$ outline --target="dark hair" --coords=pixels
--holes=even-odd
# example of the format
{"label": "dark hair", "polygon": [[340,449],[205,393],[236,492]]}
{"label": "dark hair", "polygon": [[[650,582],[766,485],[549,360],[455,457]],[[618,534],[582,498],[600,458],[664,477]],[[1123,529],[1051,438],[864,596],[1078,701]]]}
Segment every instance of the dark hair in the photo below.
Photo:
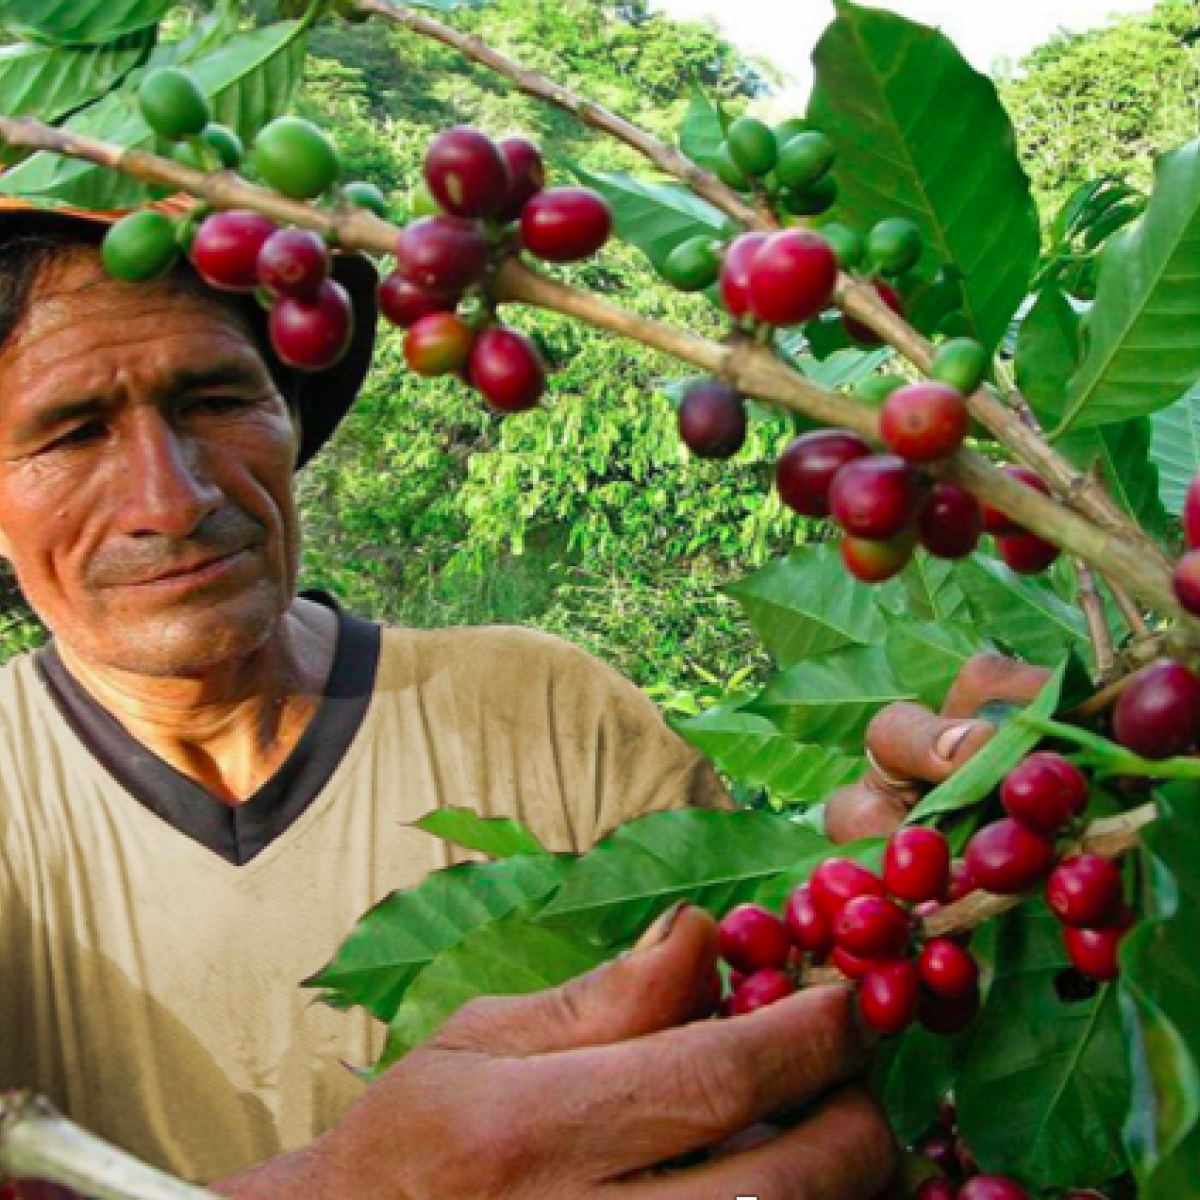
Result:
{"label": "dark hair", "polygon": [[[0,354],[5,350],[27,314],[37,283],[56,261],[75,252],[98,247],[106,231],[105,225],[79,223],[32,230],[0,240]],[[160,282],[172,290],[232,313],[247,330],[287,403],[295,409],[298,397],[299,373],[281,362],[271,349],[266,315],[254,297],[242,293],[222,292],[207,285],[186,259],[182,259]]]}

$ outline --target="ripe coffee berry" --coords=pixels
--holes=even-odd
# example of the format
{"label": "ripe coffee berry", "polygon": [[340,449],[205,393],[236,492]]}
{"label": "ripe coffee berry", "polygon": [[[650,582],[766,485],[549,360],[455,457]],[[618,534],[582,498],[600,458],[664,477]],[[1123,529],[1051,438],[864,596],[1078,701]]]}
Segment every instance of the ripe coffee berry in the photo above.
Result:
{"label": "ripe coffee berry", "polygon": [[916,826],[899,829],[890,838],[885,852],[883,881],[888,892],[897,897],[915,903],[941,899],[947,888],[950,872],[950,849],[946,838],[940,832]]}
{"label": "ripe coffee berry", "polygon": [[920,994],[920,979],[917,967],[910,961],[904,960],[876,966],[861,979],[859,997],[862,1014],[868,1024],[886,1034],[895,1034],[904,1030],[916,1019]]}
{"label": "ripe coffee berry", "polygon": [[341,284],[331,279],[326,279],[312,298],[281,296],[271,309],[269,320],[270,339],[277,354],[285,364],[304,370],[324,370],[332,366],[343,357],[349,346],[353,331],[353,308],[348,294]]}
{"label": "ripe coffee berry", "polygon": [[613,214],[606,200],[595,192],[585,188],[562,187],[538,192],[527,201],[521,213],[521,241],[524,248],[543,260],[560,263],[579,261],[592,255],[604,245],[612,232]]}
{"label": "ripe coffee berry", "polygon": [[1060,551],[1058,547],[1031,533],[1016,533],[1018,534],[996,536],[996,549],[1005,563],[1013,571],[1020,574],[1037,574],[1049,567],[1058,558]]}
{"label": "ripe coffee berry", "polygon": [[1113,726],[1115,739],[1122,745],[1149,759],[1161,759],[1184,753],[1200,739],[1200,678],[1180,663],[1164,660],[1144,668],[1131,679],[1119,697],[1115,706]]}
{"label": "ripe coffee berry", "polygon": [[1052,873],[1047,884],[1047,900],[1052,911],[1066,925],[1083,928],[1108,926],[1118,920],[1124,908],[1124,899],[1120,870],[1115,863],[1094,854],[1085,853],[1065,859]]}
{"label": "ripe coffee berry", "polygon": [[762,233],[745,233],[734,239],[726,249],[722,264],[719,283],[722,302],[731,316],[738,320],[746,319],[751,313],[750,300],[750,264],[769,235]]}
{"label": "ripe coffee berry", "polygon": [[257,261],[262,246],[279,228],[269,217],[247,210],[228,210],[213,214],[205,219],[196,231],[189,253],[197,270],[207,283],[220,290],[250,292],[259,284]]}
{"label": "ripe coffee berry", "polygon": [[770,235],[759,248],[749,266],[749,300],[753,315],[767,324],[781,326],[800,324],[814,317],[829,305],[837,279],[837,260],[830,246],[819,234],[803,229],[790,229]]}
{"label": "ripe coffee berry", "polygon": [[891,578],[903,570],[912,557],[916,542],[915,531],[906,530],[895,537],[887,540],[869,540],[847,536],[842,539],[840,551],[843,563],[849,573],[861,581],[868,583],[879,583]]}
{"label": "ripe coffee berry", "polygon": [[957,943],[947,938],[933,938],[923,947],[918,958],[918,967],[923,983],[934,993],[950,1000],[965,999],[977,990],[979,975],[978,965],[973,955]]}
{"label": "ripe coffee berry", "polygon": [[769,968],[753,973],[730,997],[730,1015],[743,1015],[774,1003],[796,992],[797,986],[790,976],[781,970]]}
{"label": "ripe coffee berry", "polygon": [[1181,605],[1190,613],[1200,616],[1200,550],[1192,550],[1185,554],[1175,566],[1172,576],[1173,589]]}
{"label": "ripe coffee berry", "polygon": [[971,554],[977,546],[982,530],[982,511],[977,501],[968,492],[954,484],[939,480],[935,484],[920,515],[918,525],[920,542],[928,552],[938,557],[949,559],[961,559]]}
{"label": "ripe coffee berry", "polygon": [[[845,332],[852,341],[864,346],[880,346],[882,341],[869,326],[843,313],[842,321]],[[897,315],[903,316],[903,305],[899,292],[889,284],[881,280],[873,280],[873,286],[880,300]]]}
{"label": "ripe coffee berry", "polygon": [[843,905],[835,923],[834,932],[837,945],[857,957],[880,961],[887,961],[901,957],[907,948],[910,932],[909,915],[891,900],[878,896],[866,895],[852,898]]}
{"label": "ripe coffee berry", "polygon": [[1030,1200],[1029,1194],[1020,1184],[1008,1177],[996,1175],[980,1175],[974,1176],[963,1183],[957,1194],[957,1200]]}
{"label": "ripe coffee berry", "polygon": [[875,874],[852,859],[836,857],[826,860],[818,866],[809,883],[812,899],[818,911],[827,921],[834,923],[846,902],[857,896],[872,895],[881,897],[885,895],[883,883]]}
{"label": "ripe coffee berry", "polygon": [[406,279],[399,271],[392,271],[381,280],[378,290],[378,301],[380,310],[386,319],[393,324],[405,328],[412,326],[423,317],[436,312],[453,312],[459,303],[460,296],[437,292],[419,286]]}
{"label": "ripe coffee berry", "polygon": [[978,886],[997,894],[1017,894],[1028,890],[1047,876],[1052,868],[1054,859],[1054,847],[1052,842],[1009,817],[987,826],[975,834],[966,849],[966,863]]}
{"label": "ripe coffee berry", "polygon": [[1078,928],[1067,925],[1064,929],[1064,942],[1072,965],[1085,976],[1101,982],[1108,982],[1116,979],[1120,973],[1118,959],[1120,944],[1133,922],[1132,914],[1127,910],[1123,910],[1116,923],[1103,928]]}
{"label": "ripe coffee berry", "polygon": [[789,443],[776,464],[776,485],[781,499],[793,510],[805,516],[821,517],[829,515],[829,490],[836,473],[851,461],[871,456],[871,448],[865,440],[848,431],[837,429],[822,429],[803,434]]}
{"label": "ripe coffee berry", "polygon": [[470,382],[494,408],[507,412],[525,411],[535,406],[545,390],[545,368],[535,344],[521,332],[495,324],[477,335],[467,366],[467,374]]}
{"label": "ripe coffee berry", "polygon": [[1183,510],[1183,519],[1186,542],[1189,549],[1195,549],[1200,548],[1200,476],[1196,476],[1191,482],[1186,492]]}
{"label": "ripe coffee berry", "polygon": [[404,355],[409,368],[422,376],[434,377],[461,371],[468,361],[474,338],[473,330],[460,318],[452,313],[434,313],[422,318],[409,329],[404,342]]}
{"label": "ripe coffee berry", "polygon": [[885,444],[895,453],[909,462],[927,462],[948,456],[960,448],[966,436],[968,425],[968,412],[964,398],[956,389],[937,382],[922,382],[905,386],[893,392],[884,403],[880,418],[880,433]]}
{"label": "ripe coffee berry", "polygon": [[925,1180],[918,1186],[915,1195],[915,1200],[955,1200],[956,1191],[954,1186],[947,1178],[932,1177]]}
{"label": "ripe coffee berry", "polygon": [[1052,837],[1061,831],[1074,816],[1081,815],[1086,806],[1088,791],[1086,780],[1080,771],[1060,755],[1049,753],[1037,753],[1029,756],[1006,777],[1001,788],[1002,803],[1010,816],[1036,832]]}
{"label": "ripe coffee berry", "polygon": [[835,947],[829,956],[828,964],[838,970],[850,980],[861,980],[870,971],[880,964],[875,960],[859,957],[840,947]]}
{"label": "ripe coffee berry", "polygon": [[748,974],[767,968],[783,968],[787,962],[791,941],[784,923],[773,913],[760,905],[744,904],[733,908],[718,925],[718,949],[721,956],[728,964],[738,970]]}
{"label": "ripe coffee berry", "polygon": [[408,225],[398,237],[396,254],[399,273],[405,278],[424,289],[445,293],[460,293],[482,276],[487,263],[488,245],[483,233],[474,222],[454,216],[432,216],[419,219]]}
{"label": "ripe coffee berry", "polygon": [[830,488],[829,499],[831,515],[850,536],[878,540],[889,540],[914,524],[925,496],[924,489],[916,473],[900,458],[888,455],[874,455],[850,462],[837,473]]}
{"label": "ripe coffee berry", "polygon": [[540,151],[534,143],[523,137],[515,135],[504,138],[497,143],[497,148],[508,170],[509,182],[504,204],[494,215],[501,222],[510,222],[518,218],[525,205],[534,195],[543,190],[545,183],[544,165]]}
{"label": "ripe coffee berry", "polygon": [[[1006,514],[986,504],[982,504],[984,532],[994,535],[1008,535],[1022,532],[1021,527],[1011,520]],[[1024,466],[1009,464],[1002,468],[1003,472],[1020,482],[1046,495],[1050,494],[1048,487],[1036,473]]]}
{"label": "ripe coffee berry", "polygon": [[715,379],[696,381],[686,389],[678,410],[678,426],[681,438],[695,454],[703,458],[726,459],[737,453],[744,446],[747,430],[747,417],[744,399],[729,386]]}
{"label": "ripe coffee berry", "polygon": [[801,885],[793,890],[789,896],[784,911],[784,922],[795,945],[819,958],[828,954],[834,948],[834,938],[832,922],[822,915],[815,905],[809,885]]}
{"label": "ripe coffee berry", "polygon": [[965,860],[956,860],[951,864],[950,880],[945,903],[952,904],[966,897],[980,887],[972,874],[969,866]]}
{"label": "ripe coffee berry", "polygon": [[259,284],[279,295],[288,295],[304,298],[312,298],[330,274],[330,255],[324,240],[313,231],[299,228],[280,229],[265,240],[259,251],[256,264],[256,273]]}
{"label": "ripe coffee berry", "polygon": [[437,135],[428,148],[424,165],[424,176],[430,191],[445,212],[464,217],[481,217],[493,215],[505,204],[510,185],[509,172],[504,158],[493,141],[479,130],[466,126],[456,126]]}

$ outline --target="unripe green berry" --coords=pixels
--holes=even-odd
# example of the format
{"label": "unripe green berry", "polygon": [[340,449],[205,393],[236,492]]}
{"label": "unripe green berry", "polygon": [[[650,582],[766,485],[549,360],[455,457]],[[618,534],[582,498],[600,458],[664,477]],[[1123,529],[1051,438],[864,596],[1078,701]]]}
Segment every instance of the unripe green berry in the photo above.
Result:
{"label": "unripe green berry", "polygon": [[662,266],[661,273],[666,280],[679,290],[686,292],[702,291],[716,282],[720,274],[722,260],[719,252],[720,244],[710,235],[699,235],[678,245],[669,253]]}
{"label": "unripe green berry", "polygon": [[830,223],[820,227],[818,232],[831,246],[838,260],[839,266],[844,270],[850,270],[860,265],[865,257],[865,241],[859,233],[842,224]]}
{"label": "unripe green berry", "polygon": [[804,189],[785,191],[782,196],[782,202],[785,212],[795,216],[814,216],[828,211],[836,202],[838,194],[838,185],[833,175],[826,175],[816,183]]}
{"label": "unripe green berry", "polygon": [[137,98],[140,111],[147,124],[159,136],[172,141],[180,141],[187,137],[199,135],[210,120],[209,102],[189,72],[172,67],[161,67],[150,71],[139,85]]}
{"label": "unripe green berry", "polygon": [[294,199],[311,199],[321,195],[333,185],[339,173],[339,162],[336,148],[328,135],[311,121],[296,116],[283,116],[273,120],[260,130],[253,142],[254,165],[263,183],[284,195]]}
{"label": "unripe green berry", "polygon": [[240,165],[244,155],[244,147],[241,139],[235,131],[223,124],[210,122],[201,133],[201,138],[216,155],[224,169],[236,170]]}
{"label": "unripe green berry", "polygon": [[835,147],[828,137],[818,131],[807,131],[791,139],[781,146],[775,168],[776,175],[783,187],[792,190],[800,190],[815,184],[827,174],[835,158]]}
{"label": "unripe green berry", "polygon": [[915,223],[904,217],[893,217],[881,221],[872,228],[868,236],[868,252],[872,261],[881,273],[891,276],[900,275],[914,267],[920,258],[922,250],[921,233]]}
{"label": "unripe green berry", "polygon": [[409,211],[412,219],[443,215],[443,211],[425,182],[423,180],[410,189],[409,200]]}
{"label": "unripe green berry", "polygon": [[353,181],[346,184],[343,189],[344,195],[351,203],[368,210],[385,219],[389,217],[389,206],[383,193],[376,185],[368,181]]}
{"label": "unripe green berry", "polygon": [[737,168],[746,176],[757,178],[767,174],[774,167],[778,153],[775,137],[770,128],[760,120],[752,117],[742,117],[733,123],[728,132],[726,142],[730,157]]}
{"label": "unripe green berry", "polygon": [[117,279],[134,282],[140,282],[157,278],[169,270],[179,257],[180,251],[176,241],[175,223],[163,213],[148,209],[133,213],[121,219],[108,230],[102,243],[102,262],[108,274]]}
{"label": "unripe green berry", "polygon": [[786,119],[775,127],[774,132],[777,144],[780,149],[793,138],[810,130],[810,124],[803,118],[794,117]]}
{"label": "unripe green berry", "polygon": [[945,342],[937,349],[931,367],[930,378],[954,387],[967,397],[978,389],[984,380],[989,364],[989,356],[981,344],[973,339],[959,337]]}
{"label": "unripe green berry", "polygon": [[751,191],[751,186],[747,178],[734,162],[727,144],[723,142],[719,148],[713,160],[713,169],[723,183],[734,190],[745,193]]}
{"label": "unripe green berry", "polygon": [[876,406],[881,406],[893,392],[906,385],[907,380],[894,376],[885,375],[881,376],[873,376],[860,382],[855,386],[854,391],[857,396]]}

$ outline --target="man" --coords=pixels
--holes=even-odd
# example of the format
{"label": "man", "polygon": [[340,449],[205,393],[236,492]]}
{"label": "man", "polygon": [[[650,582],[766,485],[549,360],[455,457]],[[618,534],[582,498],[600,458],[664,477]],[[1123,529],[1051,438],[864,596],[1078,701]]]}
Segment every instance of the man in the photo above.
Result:
{"label": "man", "polygon": [[[469,1005],[431,1042],[366,1090],[346,1068],[376,1057],[385,1032],[360,1012],[334,1013],[297,985],[326,962],[360,915],[390,892],[456,860],[448,847],[409,826],[428,810],[452,804],[525,820],[552,850],[584,849],[617,824],[658,808],[732,805],[709,764],[672,733],[639,690],[570,644],[527,629],[384,630],[350,616],[325,594],[296,595],[298,528],[292,478],[347,411],[369,362],[374,314],[370,274],[349,258],[338,267],[359,308],[356,344],[335,372],[297,379],[272,359],[255,305],[207,291],[185,267],[153,285],[122,284],[105,276],[96,249],[107,220],[90,214],[39,214],[17,204],[0,213],[0,549],[54,640],[45,652],[12,660],[0,673],[0,1085],[33,1087],[90,1130],[181,1176],[247,1200],[486,1198],[872,1197],[894,1165],[890,1135],[858,1080],[869,1049],[846,988],[820,988],[738,1022],[691,1022],[716,957],[712,919],[692,909],[670,915],[637,954],[552,993]],[[779,1111],[805,1103],[810,1115],[785,1134],[665,1175],[646,1171],[689,1152],[709,1150]],[[876,745],[885,790],[928,772],[941,725],[905,745],[905,776]],[[980,722],[967,722],[968,740],[987,736]]]}

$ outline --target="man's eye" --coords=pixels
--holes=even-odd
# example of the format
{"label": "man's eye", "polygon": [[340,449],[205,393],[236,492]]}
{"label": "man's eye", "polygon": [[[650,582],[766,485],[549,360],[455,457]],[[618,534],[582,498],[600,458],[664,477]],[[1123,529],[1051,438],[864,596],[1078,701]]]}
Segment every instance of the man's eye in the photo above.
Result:
{"label": "man's eye", "polygon": [[103,435],[105,427],[101,421],[90,421],[73,428],[50,443],[47,449],[63,448],[85,444]]}
{"label": "man's eye", "polygon": [[248,403],[246,398],[239,395],[228,394],[197,397],[187,402],[184,406],[186,412],[226,412],[235,410],[244,406]]}

